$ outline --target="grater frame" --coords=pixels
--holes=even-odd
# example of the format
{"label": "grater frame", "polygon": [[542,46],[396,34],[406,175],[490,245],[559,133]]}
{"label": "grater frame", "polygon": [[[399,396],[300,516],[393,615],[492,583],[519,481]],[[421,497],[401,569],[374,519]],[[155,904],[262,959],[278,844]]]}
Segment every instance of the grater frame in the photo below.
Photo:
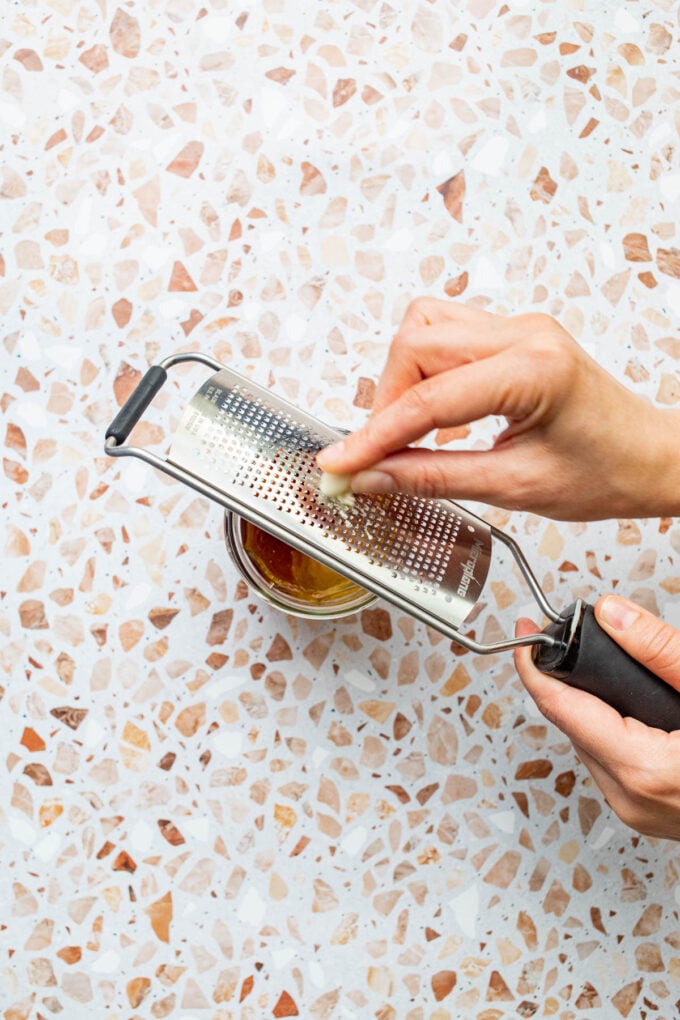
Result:
{"label": "grater frame", "polygon": [[[557,623],[561,618],[548,602],[520,548],[513,538],[452,501],[400,496],[406,508],[415,501],[428,504],[436,515],[440,507],[443,520],[453,514],[469,524],[469,531],[480,528],[480,534],[488,537],[488,550],[477,550],[488,557],[479,591],[473,601],[467,600],[469,610],[463,618],[453,622],[431,612],[423,602],[425,596],[413,598],[377,577],[378,567],[369,573],[355,568],[350,561],[334,554],[288,523],[285,514],[266,512],[255,503],[239,498],[235,491],[228,491],[173,458],[173,452],[180,448],[180,458],[194,466],[190,451],[184,450],[190,430],[185,425],[193,407],[211,380],[198,390],[186,411],[167,458],[145,448],[127,444],[127,436],[166,379],[168,369],[176,365],[192,361],[242,382],[248,392],[260,393],[265,400],[287,409],[293,421],[322,432],[329,442],[342,437],[342,431],[333,429],[230,369],[217,360],[201,352],[182,352],[170,355],[152,367],[116,417],[106,434],[105,452],[113,457],[133,456],[176,479],[213,501],[270,533],[299,551],[316,559],[475,653],[485,655],[525,645],[541,645],[552,647],[562,642],[544,632],[487,644],[481,643],[460,629],[477,602],[491,561],[492,540],[498,540],[509,550],[532,594],[545,616]],[[280,429],[274,438],[285,446],[286,439],[300,440],[300,430],[289,435]],[[474,571],[475,557],[468,569],[468,582]],[[299,455],[299,446],[290,448]]]}

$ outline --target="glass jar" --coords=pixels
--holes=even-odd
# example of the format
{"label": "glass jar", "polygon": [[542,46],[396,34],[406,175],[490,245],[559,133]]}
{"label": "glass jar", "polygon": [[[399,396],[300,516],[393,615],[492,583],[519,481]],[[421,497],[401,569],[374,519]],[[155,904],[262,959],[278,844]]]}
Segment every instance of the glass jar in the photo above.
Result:
{"label": "glass jar", "polygon": [[239,571],[254,592],[282,611],[299,617],[332,619],[351,615],[374,604],[378,597],[323,564],[235,514],[225,510],[225,539],[228,550]]}

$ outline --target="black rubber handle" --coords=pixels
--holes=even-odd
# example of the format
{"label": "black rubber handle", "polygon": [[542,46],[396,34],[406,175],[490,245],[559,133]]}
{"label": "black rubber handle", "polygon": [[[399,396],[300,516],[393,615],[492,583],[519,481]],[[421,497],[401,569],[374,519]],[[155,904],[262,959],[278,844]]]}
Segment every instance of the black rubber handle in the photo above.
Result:
{"label": "black rubber handle", "polygon": [[[595,618],[593,607],[584,603],[577,603],[568,609],[561,620],[546,627],[545,633],[564,641],[564,645],[553,648],[539,645],[534,646],[533,658],[538,668],[572,686],[595,695],[612,706],[623,716],[633,717],[650,726],[667,731],[680,730],[680,693],[629,655],[600,627]],[[575,612],[581,616],[574,620]]]}
{"label": "black rubber handle", "polygon": [[167,377],[167,372],[161,366],[152,366],[147,371],[116,416],[106,432],[106,439],[113,437],[119,445],[126,441],[132,429],[165,382]]}

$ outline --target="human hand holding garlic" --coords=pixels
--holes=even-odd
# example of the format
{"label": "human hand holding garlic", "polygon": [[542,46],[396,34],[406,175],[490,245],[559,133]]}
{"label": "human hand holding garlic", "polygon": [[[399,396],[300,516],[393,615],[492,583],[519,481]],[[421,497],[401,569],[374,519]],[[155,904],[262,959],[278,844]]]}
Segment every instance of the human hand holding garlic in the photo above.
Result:
{"label": "human hand holding garlic", "polygon": [[[365,426],[319,453],[319,467],[334,474],[351,475],[351,489],[356,492],[400,491],[423,496],[478,500],[501,507],[526,510],[560,520],[585,520],[672,515],[680,512],[680,459],[677,455],[680,413],[659,409],[626,388],[599,366],[557,322],[544,314],[504,317],[452,302],[419,297],[410,306],[389,351],[387,362],[378,384],[371,416]],[[448,451],[406,447],[436,429],[465,425],[489,415],[505,418],[505,425],[489,450]]]}
{"label": "human hand holding garlic", "polygon": [[[596,363],[556,321],[545,315],[499,316],[452,302],[421,298],[412,303],[391,346],[367,425],[318,454],[321,469],[342,476],[342,488],[356,492],[404,492],[419,496],[478,500],[504,508],[525,510],[561,520],[594,520],[619,517],[673,516],[680,513],[680,413],[659,409],[628,390]],[[533,665],[530,649],[520,648],[514,655],[520,678],[544,715],[566,734],[612,808],[626,824],[646,834],[680,840],[680,731],[668,734],[621,715],[599,699],[543,674]],[[596,605],[597,622],[626,652],[680,691],[680,632],[624,599],[606,595]],[[407,447],[434,430],[467,424],[490,415],[503,417],[506,424],[489,449],[447,451]],[[529,620],[518,621],[517,637],[539,629]]]}

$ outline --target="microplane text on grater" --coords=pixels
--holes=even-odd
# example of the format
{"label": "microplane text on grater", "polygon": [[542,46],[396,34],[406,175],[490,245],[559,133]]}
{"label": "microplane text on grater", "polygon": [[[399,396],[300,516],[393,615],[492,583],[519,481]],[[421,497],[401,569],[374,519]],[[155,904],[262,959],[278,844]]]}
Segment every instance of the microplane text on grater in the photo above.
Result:
{"label": "microplane text on grater", "polygon": [[[680,729],[680,693],[628,655],[597,624],[593,608],[579,600],[559,612],[550,605],[515,539],[454,502],[399,494],[355,494],[350,506],[322,496],[316,454],[343,434],[202,353],[173,354],[149,369],[106,431],[105,450],[110,456],[135,456],[184,483],[246,520],[480,655],[531,645],[533,660],[540,669],[608,702],[621,713],[663,729]],[[478,601],[490,570],[493,538],[508,548],[540,610],[552,622],[536,633],[485,645],[461,628]],[[193,360],[213,370],[187,405],[166,458],[126,442],[132,429],[163,385],[170,367]]]}

